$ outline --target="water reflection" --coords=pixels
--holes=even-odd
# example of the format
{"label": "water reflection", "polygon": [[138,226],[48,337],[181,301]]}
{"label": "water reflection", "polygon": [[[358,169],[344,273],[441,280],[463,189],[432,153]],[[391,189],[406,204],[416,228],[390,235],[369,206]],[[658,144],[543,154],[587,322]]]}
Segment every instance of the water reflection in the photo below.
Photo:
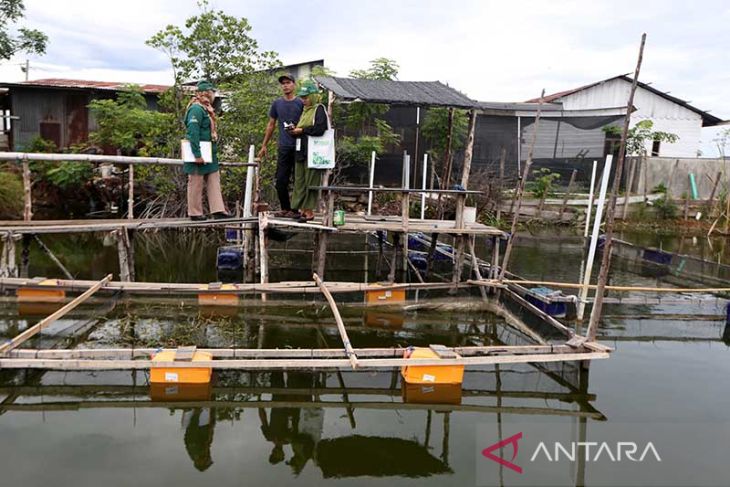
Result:
{"label": "water reflection", "polygon": [[[536,366],[525,365],[482,367],[467,370],[463,386],[414,387],[403,383],[398,371],[367,372],[337,371],[313,371],[220,372],[212,387],[176,385],[146,385],[146,373],[113,372],[75,373],[26,371],[3,372],[0,411],[6,413],[73,411],[85,415],[90,410],[131,410],[162,408],[177,417],[182,430],[180,440],[193,467],[202,473],[215,465],[216,430],[221,424],[256,423],[259,437],[245,436],[246,447],[271,465],[286,465],[292,475],[298,476],[309,466],[318,470],[324,478],[371,476],[376,477],[424,477],[454,473],[450,463],[451,424],[455,415],[479,414],[479,422],[496,422],[500,429],[504,416],[517,415],[576,418],[577,423],[606,418],[591,405],[597,397],[588,392],[588,371],[574,363]],[[252,446],[258,443],[267,445],[263,450]],[[70,416],[68,424],[77,424]]]}

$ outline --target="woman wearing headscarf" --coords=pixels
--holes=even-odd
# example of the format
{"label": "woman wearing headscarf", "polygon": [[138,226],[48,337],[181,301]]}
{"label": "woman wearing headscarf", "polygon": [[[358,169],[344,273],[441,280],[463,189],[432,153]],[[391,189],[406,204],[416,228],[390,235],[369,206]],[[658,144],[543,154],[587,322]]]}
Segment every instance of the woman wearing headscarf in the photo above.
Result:
{"label": "woman wearing headscarf", "polygon": [[[185,117],[186,135],[195,158],[195,162],[185,162],[183,168],[184,173],[188,175],[187,197],[188,209],[188,216],[194,221],[201,221],[206,219],[203,210],[203,190],[205,186],[210,212],[213,218],[218,219],[231,217],[226,210],[222,196],[217,151],[217,118],[212,104],[215,99],[215,85],[205,80],[198,82],[196,92],[188,105]],[[204,163],[200,147],[200,142],[212,142],[212,162]]]}
{"label": "woman wearing headscarf", "polygon": [[314,217],[314,211],[317,205],[319,190],[309,189],[320,185],[324,170],[309,168],[307,162],[308,136],[322,136],[328,128],[328,121],[326,109],[320,102],[321,96],[317,87],[313,81],[308,80],[303,82],[296,94],[303,100],[304,108],[301,117],[296,127],[289,130],[290,134],[298,139],[295,162],[295,178],[291,204],[293,210],[299,210],[300,214],[299,222],[311,221]]}

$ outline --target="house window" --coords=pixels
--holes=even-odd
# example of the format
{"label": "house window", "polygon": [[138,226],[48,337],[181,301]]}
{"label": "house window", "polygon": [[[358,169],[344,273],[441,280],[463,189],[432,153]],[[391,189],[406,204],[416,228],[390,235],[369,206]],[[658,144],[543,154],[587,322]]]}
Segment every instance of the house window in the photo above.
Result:
{"label": "house window", "polygon": [[660,145],[661,141],[659,140],[654,140],[652,144],[651,155],[652,156],[659,156],[660,150]]}

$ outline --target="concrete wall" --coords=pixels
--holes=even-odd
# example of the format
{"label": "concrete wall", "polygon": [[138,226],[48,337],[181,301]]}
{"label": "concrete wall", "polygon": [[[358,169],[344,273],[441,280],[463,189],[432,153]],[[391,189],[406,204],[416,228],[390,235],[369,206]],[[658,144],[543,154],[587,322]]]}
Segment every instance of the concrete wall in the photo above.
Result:
{"label": "concrete wall", "polygon": [[646,159],[646,170],[641,170],[641,176],[636,178],[637,183],[635,187],[638,192],[642,194],[645,183],[648,192],[658,185],[663,184],[668,187],[673,198],[679,198],[684,193],[691,194],[689,183],[689,173],[694,174],[698,189],[699,199],[705,199],[709,198],[714,181],[718,173],[722,173],[720,181],[715,195],[716,199],[724,186],[730,184],[730,159],[692,158],[677,158],[651,157]]}

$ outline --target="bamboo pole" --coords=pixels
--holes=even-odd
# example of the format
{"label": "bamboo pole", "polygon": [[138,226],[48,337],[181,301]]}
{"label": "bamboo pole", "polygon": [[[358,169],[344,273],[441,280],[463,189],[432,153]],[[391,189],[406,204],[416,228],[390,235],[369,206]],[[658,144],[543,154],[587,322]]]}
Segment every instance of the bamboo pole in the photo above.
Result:
{"label": "bamboo pole", "polygon": [[499,165],[498,194],[496,199],[497,201],[496,218],[498,222],[501,221],[501,207],[503,194],[504,184],[504,174],[506,155],[506,148],[503,146],[501,150]]}
{"label": "bamboo pole", "polygon": [[[445,156],[443,173],[441,183],[441,189],[448,189],[450,185],[451,168],[453,159],[451,152],[452,147],[453,131],[454,108],[449,108],[448,113],[448,118],[447,141],[444,157]],[[437,198],[437,218],[442,219],[443,217],[443,212],[442,195],[438,193]]]}
{"label": "bamboo pole", "polygon": [[536,142],[545,90],[543,89],[540,97],[533,130],[534,131],[522,177],[519,183],[517,191],[515,196],[516,204],[512,217],[512,223],[511,228],[503,258],[499,279],[503,279],[508,265],[518,224],[519,217],[526,181],[529,175],[529,171],[532,164],[534,149]]}
{"label": "bamboo pole", "polygon": [[128,170],[128,210],[127,217],[130,221],[134,219],[134,164],[130,164]]}
{"label": "bamboo pole", "polygon": [[[268,254],[266,236],[267,221],[268,213],[263,212],[259,214],[259,229],[258,229],[260,261],[260,282],[262,285],[269,282]],[[268,296],[264,293],[262,296],[262,301],[266,301]]]}
{"label": "bamboo pole", "polygon": [[352,346],[346,331],[345,326],[336,304],[332,295],[327,288],[318,275],[314,272],[313,278],[328,302],[333,313],[348,359],[350,362],[352,369],[358,369],[358,359]]}
{"label": "bamboo pole", "polygon": [[55,255],[45,244],[38,235],[33,235],[35,240],[41,248],[55,264],[56,264],[66,277],[67,279],[72,280],[75,278],[73,276]]}
{"label": "bamboo pole", "polygon": [[592,209],[594,201],[594,192],[595,180],[597,169],[597,162],[595,159],[593,162],[591,178],[589,194],[588,202],[588,206],[586,210],[586,218],[584,230],[584,238],[587,238],[588,236],[589,229],[591,218]]}
{"label": "bamboo pole", "polygon": [[574,169],[572,172],[567,189],[566,193],[563,200],[559,214],[558,222],[562,222],[562,218],[569,198],[571,194],[577,173],[577,169]]}
{"label": "bamboo pole", "polygon": [[618,189],[625,159],[626,143],[630,121],[630,107],[632,107],[643,57],[643,53],[646,40],[645,32],[642,36],[637,63],[627,104],[628,109],[625,117],[619,150],[619,158],[615,172],[610,201],[607,209],[605,235],[606,235],[595,298],[587,333],[588,341],[595,341],[596,336],[602,310],[604,293],[608,278],[608,274],[610,267],[611,253],[615,216],[615,211]]}
{"label": "bamboo pole", "polygon": [[[472,262],[472,268],[477,279],[482,281],[482,275],[479,266],[478,260],[476,256],[474,243],[475,237],[472,236],[468,238],[469,249]],[[484,300],[488,299],[487,298],[486,289],[480,286],[480,292]]]}
{"label": "bamboo pole", "polygon": [[[0,161],[26,161],[80,162],[126,164],[151,165],[176,165],[180,166],[185,163],[180,159],[126,156],[110,155],[78,154],[31,153],[21,152],[0,152]],[[220,166],[241,167],[245,167],[249,165],[248,163],[238,162],[220,162]]]}
{"label": "bamboo pole", "polygon": [[622,211],[622,220],[626,220],[628,214],[629,200],[630,196],[633,186],[636,168],[637,162],[635,158],[631,158],[629,162],[629,171],[626,183],[624,199]]}
{"label": "bamboo pole", "polygon": [[28,160],[23,160],[22,165],[22,172],[24,192],[24,221],[30,221],[32,218],[32,197],[31,186],[32,186],[30,169]]}
{"label": "bamboo pole", "polygon": [[42,320],[38,323],[19,334],[11,340],[0,345],[0,354],[4,354],[16,348],[54,322],[65,315],[87,299],[111,280],[112,275],[108,274],[106,277],[99,281],[85,292],[47,317]]}
{"label": "bamboo pole", "polygon": [[708,210],[708,217],[712,215],[715,207],[714,199],[719,182],[722,176],[722,172],[718,172],[716,177],[713,183],[712,189],[708,200],[710,206]]}

